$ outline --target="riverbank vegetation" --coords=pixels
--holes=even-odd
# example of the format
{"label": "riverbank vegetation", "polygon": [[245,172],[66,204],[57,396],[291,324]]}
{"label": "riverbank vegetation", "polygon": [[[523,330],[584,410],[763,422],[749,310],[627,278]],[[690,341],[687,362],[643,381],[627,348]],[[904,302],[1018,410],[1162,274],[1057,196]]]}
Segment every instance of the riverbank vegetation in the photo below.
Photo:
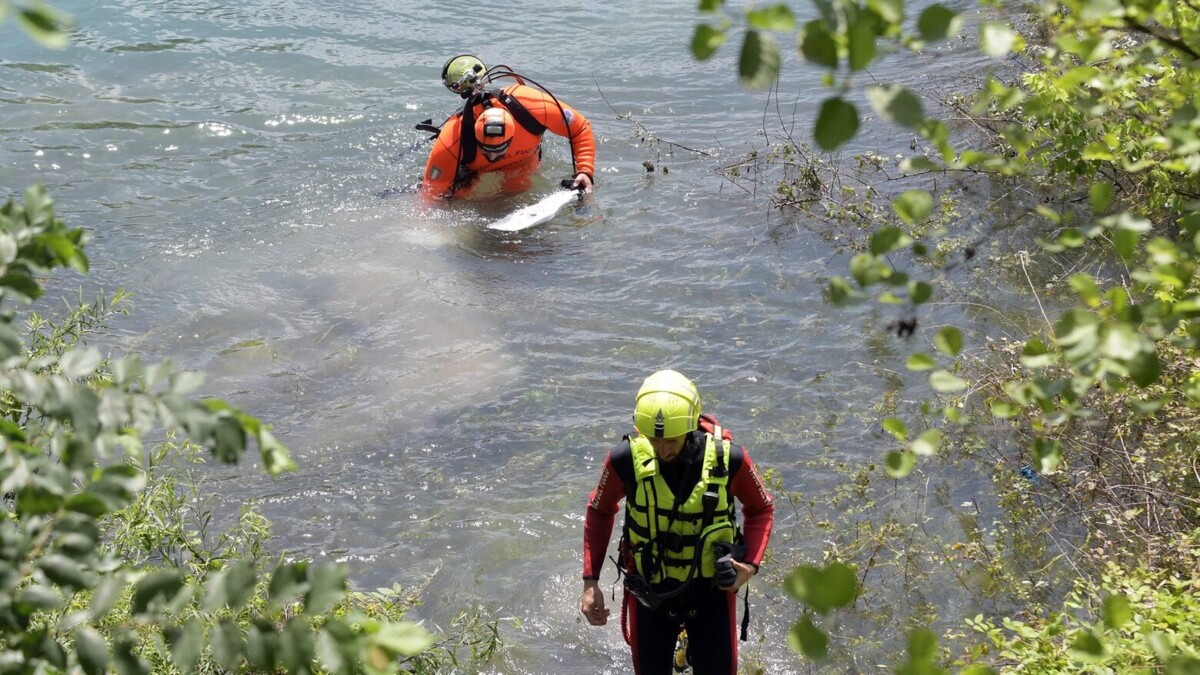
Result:
{"label": "riverbank vegetation", "polygon": [[[855,646],[844,608],[854,604],[861,621],[882,584],[884,596],[909,598],[917,584],[908,573],[939,566],[961,585],[962,605],[980,609],[965,625],[947,625],[929,612],[888,621],[908,628],[892,664],[899,672],[1200,672],[1200,600],[1200,282],[1196,279],[1200,233],[1200,4],[1152,0],[1055,0],[1019,12],[989,1],[968,17],[936,3],[909,17],[901,0],[817,2],[818,17],[799,26],[787,5],[753,6],[742,16],[731,15],[719,0],[705,0],[691,50],[703,60],[740,32],[739,77],[748,87],[774,90],[785,58],[775,35],[796,36],[798,58],[821,69],[830,92],[811,128],[786,124],[767,147],[723,169],[728,180],[767,192],[776,208],[824,230],[849,258],[849,274],[829,280],[828,300],[847,307],[872,302],[894,317],[887,329],[907,352],[895,368],[927,383],[928,399],[912,407],[883,396],[876,421],[894,444],[884,457],[848,472],[845,522],[832,524],[827,561],[797,565],[784,587],[803,609],[790,637],[795,648],[812,660]],[[982,72],[896,83],[878,83],[868,69],[878,58],[915,58],[969,34],[993,64]],[[950,505],[956,524],[932,523],[920,505],[931,498],[947,504],[950,490],[928,494],[928,478],[951,462],[991,478],[990,503]],[[912,141],[899,158],[861,149],[866,136],[884,137],[898,128]],[[920,474],[927,480],[900,497],[894,482]],[[1001,277],[1025,294],[995,294]],[[792,500],[815,513],[815,500],[793,492]],[[890,130],[862,128],[866,114]]]}
{"label": "riverbank vegetation", "polygon": [[[223,463],[239,463],[247,450],[257,447],[263,469],[273,476],[296,468],[268,425],[222,401],[195,397],[202,376],[164,364],[143,364],[137,356],[107,357],[87,343],[127,302],[125,292],[54,312],[39,303],[49,276],[60,267],[86,274],[88,231],[61,222],[47,193],[35,186],[0,206],[0,563],[0,673],[102,673],[221,672],[438,673],[486,661],[500,645],[496,625],[479,613],[464,612],[448,630],[435,632],[403,617],[420,601],[420,588],[386,588],[368,592],[350,591],[345,566],[278,557],[268,551],[269,523],[248,503],[237,518],[218,518],[198,465],[210,458]],[[0,21],[12,13],[30,36],[52,47],[66,43],[66,21],[46,6],[0,0]]]}

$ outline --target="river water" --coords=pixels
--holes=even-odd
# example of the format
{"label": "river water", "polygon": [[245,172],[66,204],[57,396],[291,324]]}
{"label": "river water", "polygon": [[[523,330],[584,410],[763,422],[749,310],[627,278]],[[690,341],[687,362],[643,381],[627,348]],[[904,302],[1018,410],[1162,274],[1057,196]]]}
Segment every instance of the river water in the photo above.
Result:
{"label": "river water", "polygon": [[[430,582],[418,617],[444,626],[458,610],[479,607],[499,618],[508,651],[490,667],[497,673],[622,673],[630,669],[618,626],[592,628],[577,621],[582,510],[607,449],[628,429],[633,395],[642,378],[658,368],[676,367],[699,383],[706,405],[786,488],[822,500],[843,478],[836,466],[880,459],[888,449],[875,405],[908,382],[894,372],[910,345],[887,337],[887,312],[834,309],[821,299],[827,275],[845,273],[848,254],[839,244],[772,210],[764,198],[718,176],[719,168],[771,143],[781,115],[775,101],[737,86],[735,44],[700,64],[688,54],[696,3],[625,0],[498,3],[273,0],[73,0],[54,3],[77,21],[69,47],[50,52],[22,37],[11,20],[0,26],[0,184],[8,197],[34,181],[48,188],[67,224],[93,230],[91,275],[61,278],[51,290],[67,297],[123,287],[134,293],[134,311],[105,335],[105,346],[206,372],[205,394],[219,395],[272,424],[301,468],[277,480],[261,476],[253,456],[244,467],[213,469],[213,484],[225,500],[256,500],[273,523],[276,547],[291,554],[347,562],[356,588]],[[453,113],[457,101],[438,82],[443,61],[465,51],[526,74],[590,118],[598,140],[597,190],[585,208],[518,235],[488,232],[482,224],[531,201],[529,195],[498,203],[426,207],[410,191],[425,162],[416,122]],[[754,584],[752,636],[742,650],[771,674],[806,671],[784,637],[799,611],[779,588],[784,569],[768,569]],[[803,134],[824,95],[819,75],[785,54],[783,113]],[[774,541],[780,559],[818,561],[827,538],[781,502]],[[532,192],[543,194],[571,171],[563,139],[548,135],[542,176]],[[868,121],[856,147],[890,154],[907,150],[908,134]],[[968,45],[956,43],[914,61],[931,72],[970,66]],[[883,59],[871,76],[911,78],[914,59]]]}

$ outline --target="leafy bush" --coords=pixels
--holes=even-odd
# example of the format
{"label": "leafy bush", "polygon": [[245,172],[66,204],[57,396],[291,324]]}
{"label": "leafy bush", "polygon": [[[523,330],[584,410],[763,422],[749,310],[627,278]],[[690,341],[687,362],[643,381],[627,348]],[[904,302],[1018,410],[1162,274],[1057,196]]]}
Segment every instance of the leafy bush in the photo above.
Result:
{"label": "leafy bush", "polygon": [[[1001,672],[1016,671],[1027,673],[1147,673],[1164,672],[1176,675],[1200,672],[1200,644],[1195,639],[1200,633],[1200,581],[1190,575],[1156,572],[1140,566],[1124,566],[1111,562],[1095,583],[1080,578],[1061,610],[1045,618],[1004,619],[998,624],[979,615],[967,623],[986,637],[988,641],[972,650],[971,659],[986,659],[996,664]],[[1178,555],[1200,561],[1200,529],[1179,543]]]}
{"label": "leafy bush", "polygon": [[[866,69],[887,51],[923,51],[927,44],[954,37],[964,24],[961,14],[940,3],[926,5],[912,22],[902,0],[833,0],[816,2],[815,18],[800,26],[785,4],[747,6],[737,73],[745,86],[764,89],[775,83],[783,59],[772,33],[795,33],[798,58],[826,70],[823,81],[831,90],[811,128],[816,147],[830,151],[844,147],[858,134],[860,114],[848,91],[866,74],[865,96],[876,118],[907,130],[914,154],[895,163],[864,154],[858,169],[878,170],[890,189],[890,214],[873,203],[884,190],[843,187],[851,181],[820,171],[827,164],[787,135],[788,149],[755,155],[753,172],[740,165],[727,176],[765,176],[760,158],[783,163],[776,202],[788,208],[821,199],[813,211],[875,229],[855,242],[847,276],[831,278],[827,298],[841,306],[873,299],[901,314],[890,329],[902,338],[919,334],[921,306],[949,296],[945,283],[920,279],[947,270],[947,243],[969,262],[984,245],[1017,262],[1029,289],[1030,330],[1009,342],[987,335],[976,348],[957,326],[940,326],[904,364],[913,372],[926,373],[933,396],[916,424],[891,416],[881,423],[896,442],[885,463],[889,476],[907,477],[922,458],[1000,446],[996,452],[977,456],[999,462],[1000,502],[1012,513],[1051,527],[1066,522],[1085,544],[1069,554],[1083,590],[1099,564],[1115,590],[1122,576],[1141,581],[1179,575],[1142,602],[1175,613],[1196,581],[1195,552],[1175,546],[1200,524],[1197,412],[1200,404],[1195,364],[1200,356],[1200,107],[1200,7],[1166,0],[1057,0],[1035,6],[1029,29],[997,19],[1004,3],[985,2],[977,37],[981,53],[1031,64],[1021,72],[998,64],[974,92],[957,92],[944,103],[971,127],[966,141],[954,140],[955,127],[927,112],[922,97],[903,83],[878,82]],[[1021,655],[1054,661],[1039,672],[1075,671],[1081,658],[1100,670],[1122,648],[1134,655],[1116,666],[1185,673],[1197,668],[1193,646],[1200,637],[1195,624],[1177,621],[1178,641],[1153,636],[1136,649],[1111,620],[1121,600],[1113,600],[1106,631],[1075,621],[1073,611],[1058,612],[1050,622],[1007,620],[1032,647]],[[909,177],[958,180],[985,175],[1009,189],[1002,198],[1012,216],[975,233],[949,217],[963,202],[905,185]],[[737,25],[720,0],[703,0],[691,49],[697,59],[710,58]],[[823,610],[806,592],[792,592],[807,608],[792,635],[798,650],[812,657],[823,657],[828,647],[810,619]],[[904,672],[938,672],[931,633],[912,631]],[[1040,510],[1012,482],[1019,466],[1055,506],[1053,515]],[[1007,251],[999,236],[1018,227],[1041,251]],[[1070,272],[1035,285],[1038,268],[1056,264]],[[1079,589],[1069,609],[1099,613]],[[1061,634],[1069,634],[1070,659],[1058,661]],[[1047,309],[1041,294],[1055,290],[1058,307]],[[998,645],[1017,650],[1017,644],[990,632]],[[1022,441],[1010,448],[998,431]]]}

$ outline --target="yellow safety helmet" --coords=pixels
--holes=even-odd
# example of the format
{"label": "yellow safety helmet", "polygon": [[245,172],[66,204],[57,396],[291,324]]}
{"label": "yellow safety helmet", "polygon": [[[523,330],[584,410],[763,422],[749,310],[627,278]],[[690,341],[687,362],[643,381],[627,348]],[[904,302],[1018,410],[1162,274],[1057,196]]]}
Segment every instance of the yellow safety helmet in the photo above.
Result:
{"label": "yellow safety helmet", "polygon": [[465,98],[471,94],[476,84],[484,75],[486,71],[486,67],[478,57],[467,54],[463,54],[454,57],[447,61],[442,72],[442,79],[445,86],[451,91]]}
{"label": "yellow safety helmet", "polygon": [[633,417],[635,426],[642,436],[653,438],[673,438],[682,436],[698,428],[698,419],[701,412],[701,400],[697,387],[683,375],[673,370],[661,370],[650,375],[643,383],[637,394]]}

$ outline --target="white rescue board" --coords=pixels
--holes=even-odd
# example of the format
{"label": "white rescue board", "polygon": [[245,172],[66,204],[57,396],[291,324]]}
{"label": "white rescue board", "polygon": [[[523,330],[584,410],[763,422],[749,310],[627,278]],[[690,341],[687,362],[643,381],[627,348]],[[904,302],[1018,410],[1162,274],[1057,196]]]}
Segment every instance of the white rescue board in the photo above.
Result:
{"label": "white rescue board", "polygon": [[544,223],[551,219],[565,206],[575,200],[582,192],[578,189],[568,189],[554,192],[535,203],[524,207],[487,225],[488,229],[512,232],[518,231]]}

